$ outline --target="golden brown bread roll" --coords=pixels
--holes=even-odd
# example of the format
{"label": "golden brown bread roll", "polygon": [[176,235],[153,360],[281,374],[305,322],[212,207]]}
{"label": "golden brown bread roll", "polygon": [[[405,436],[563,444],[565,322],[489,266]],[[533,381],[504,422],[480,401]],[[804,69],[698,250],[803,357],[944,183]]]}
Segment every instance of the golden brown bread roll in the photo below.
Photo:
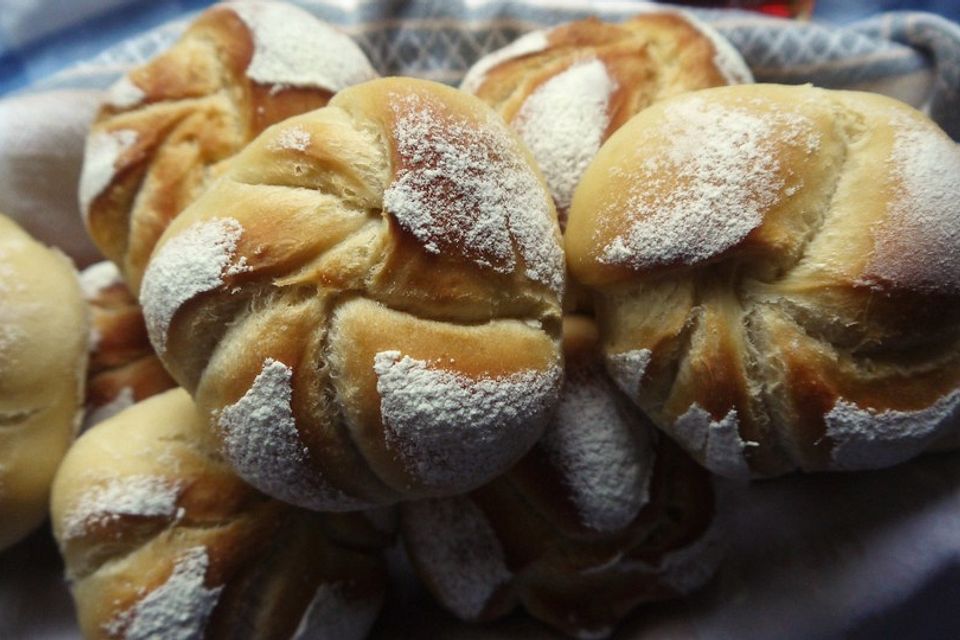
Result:
{"label": "golden brown bread roll", "polygon": [[129,73],[111,88],[88,137],[79,194],[81,209],[91,236],[104,255],[117,264],[133,291],[138,291],[143,270],[154,245],[168,222],[201,192],[217,169],[212,166],[234,154],[268,125],[325,105],[333,94],[344,87],[377,77],[365,56],[351,40],[299,8],[284,3],[243,1],[219,4],[203,12],[171,49]]}
{"label": "golden brown bread roll", "polygon": [[400,508],[403,539],[415,569],[440,602],[457,616],[467,621],[492,620],[522,604],[533,616],[575,637],[603,638],[636,606],[685,594],[705,584],[717,567],[723,551],[714,518],[714,499],[710,475],[664,437],[616,389],[603,371],[594,324],[584,317],[568,316],[563,323],[567,375],[557,412],[536,447],[504,476],[466,496],[406,503]]}
{"label": "golden brown bread roll", "polygon": [[667,432],[713,471],[727,475],[773,475],[799,468],[808,470],[877,468],[906,460],[959,428],[960,391],[960,149],[924,115],[896,101],[877,95],[802,87],[759,85],[707,90],[651,106],[612,137],[589,168],[575,196],[566,237],[569,265],[576,278],[595,291],[608,366],[621,386]]}
{"label": "golden brown bread roll", "polygon": [[225,175],[170,225],[151,260],[140,295],[151,340],[175,379],[195,395],[228,459],[243,478],[274,497],[316,510],[343,510],[419,496],[443,495],[474,488],[510,467],[537,440],[560,387],[559,302],[564,280],[564,262],[552,202],[526,151],[500,118],[476,98],[436,83],[400,78],[373,81],[340,92],[326,108],[274,125],[235,157]]}
{"label": "golden brown bread roll", "polygon": [[389,542],[389,535],[379,531],[360,514],[345,514],[330,518],[294,508],[263,496],[241,481],[206,443],[206,429],[188,394],[178,388],[139,403],[89,430],[69,451],[55,479],[52,495],[53,530],[64,558],[81,630],[85,637],[136,640],[150,638],[362,639],[379,612],[385,584],[384,566],[375,551]]}
{"label": "golden brown bread roll", "polygon": [[83,390],[89,330],[87,313],[73,264],[65,256],[38,243],[5,216],[0,215],[0,549],[6,548],[38,526],[46,516],[50,483],[82,417]]}
{"label": "golden brown bread roll", "polygon": [[481,58],[467,73],[461,86],[490,104],[514,127],[531,150],[544,173],[563,222],[575,188],[584,170],[607,137],[636,113],[655,101],[688,91],[728,84],[752,82],[752,75],[738,52],[711,28],[685,13],[663,10],[639,15],[620,24],[601,23],[596,17],[529,33],[505,48]]}
{"label": "golden brown bread roll", "polygon": [[125,284],[116,266],[112,262],[104,261],[90,266],[79,275],[85,298],[91,310],[92,329],[86,387],[84,429],[110,417],[135,403],[176,386],[150,345],[141,308]]}

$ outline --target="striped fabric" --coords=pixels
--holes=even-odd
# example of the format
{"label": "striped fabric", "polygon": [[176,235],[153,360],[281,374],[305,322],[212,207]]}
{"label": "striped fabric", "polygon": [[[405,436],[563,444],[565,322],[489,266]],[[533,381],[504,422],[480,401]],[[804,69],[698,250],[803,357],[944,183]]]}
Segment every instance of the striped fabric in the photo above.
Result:
{"label": "striped fabric", "polygon": [[[956,139],[960,139],[960,110],[954,109],[960,90],[960,26],[930,13],[893,12],[841,27],[781,20],[744,12],[696,10],[698,16],[716,26],[741,52],[759,80],[879,91],[924,107]],[[367,0],[299,0],[294,3],[337,25],[356,38],[381,73],[413,75],[455,84],[478,56],[505,45],[526,30],[592,15],[616,21],[652,5],[626,0],[423,0],[408,2],[386,2]],[[0,93],[105,87],[129,67],[145,60],[172,43],[192,14],[211,2],[204,0],[75,0],[70,4],[44,0],[26,0],[0,13]],[[46,13],[58,16],[56,20],[43,20]]]}

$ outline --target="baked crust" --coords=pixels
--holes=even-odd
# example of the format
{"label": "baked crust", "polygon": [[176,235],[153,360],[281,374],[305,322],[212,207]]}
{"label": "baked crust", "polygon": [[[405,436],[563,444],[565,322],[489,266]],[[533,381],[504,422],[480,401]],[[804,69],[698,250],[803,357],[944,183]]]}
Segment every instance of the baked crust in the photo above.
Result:
{"label": "baked crust", "polygon": [[709,89],[651,106],[612,137],[588,170],[575,197],[565,242],[572,275],[596,293],[608,364],[624,388],[659,424],[712,470],[728,475],[773,475],[797,468],[808,470],[876,468],[906,460],[957,429],[960,400],[960,268],[959,214],[960,154],[952,141],[922,114],[892,99],[872,94],[769,85]]}
{"label": "baked crust", "polygon": [[249,2],[221,3],[201,13],[172,48],[131,72],[110,89],[88,136],[80,188],[80,206],[92,239],[107,258],[116,263],[133,291],[138,292],[143,271],[155,244],[169,222],[201,193],[222,168],[216,165],[233,155],[270,124],[326,105],[334,93],[343,87],[377,77],[364,55],[350,39],[304,11],[285,3]]}
{"label": "baked crust", "polygon": [[343,510],[415,496],[444,495],[474,488],[510,467],[539,437],[560,385],[559,302],[564,280],[564,265],[553,205],[525,150],[503,122],[478,99],[436,83],[402,78],[372,81],[340,92],[326,108],[274,125],[237,156],[218,182],[170,225],[149,265],[141,296],[151,340],[175,379],[194,394],[240,475],[271,495],[309,508]]}

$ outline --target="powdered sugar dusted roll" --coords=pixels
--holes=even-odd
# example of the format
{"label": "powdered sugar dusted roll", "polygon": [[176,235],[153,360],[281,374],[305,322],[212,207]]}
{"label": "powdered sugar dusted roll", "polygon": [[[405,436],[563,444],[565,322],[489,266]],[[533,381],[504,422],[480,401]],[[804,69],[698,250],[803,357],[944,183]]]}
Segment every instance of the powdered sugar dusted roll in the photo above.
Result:
{"label": "powdered sugar dusted roll", "polygon": [[773,475],[799,468],[813,470],[879,468],[906,460],[960,431],[960,149],[926,117],[902,103],[878,95],[770,85],[708,89],[649,107],[608,141],[586,173],[574,199],[566,239],[571,272],[598,297],[608,366],[623,390],[649,412],[654,421],[711,470],[728,476]]}
{"label": "powdered sugar dusted roll", "polygon": [[114,263],[104,261],[90,266],[80,274],[81,287],[91,312],[90,358],[87,374],[84,429],[112,416],[141,400],[176,386],[155,354],[147,336],[141,308],[124,283]]}
{"label": "powdered sugar dusted roll", "polygon": [[415,568],[438,600],[459,618],[469,621],[494,619],[521,603],[532,615],[576,637],[606,637],[618,621],[639,604],[683,595],[703,585],[717,568],[722,550],[714,519],[714,496],[708,474],[653,428],[608,379],[603,369],[594,323],[583,316],[567,316],[564,321],[566,378],[557,412],[534,449],[501,478],[465,496],[407,503],[402,506],[402,537]]}
{"label": "powdered sugar dusted roll", "polygon": [[389,542],[389,534],[377,530],[361,514],[339,515],[335,521],[270,500],[241,481],[205,443],[206,430],[188,394],[176,389],[139,403],[89,430],[68,453],[53,485],[52,510],[54,532],[63,555],[83,637],[136,640],[161,637],[192,638],[322,638],[331,640],[364,638],[379,612],[386,578],[377,550]]}
{"label": "powdered sugar dusted roll", "polygon": [[565,267],[553,205],[521,142],[491,110],[472,96],[435,83],[401,78],[372,81],[340,92],[328,107],[272,126],[232,160],[229,168],[213,186],[170,225],[151,260],[140,294],[150,338],[175,379],[195,395],[228,462],[248,481],[273,497],[316,510],[353,510],[405,498],[453,494],[477,487],[510,467],[537,441],[561,385],[559,322]]}
{"label": "powdered sugar dusted roll", "polygon": [[58,465],[73,439],[82,414],[84,377],[87,359],[88,316],[73,264],[65,256],[38,243],[8,218],[0,214],[0,550],[14,543],[39,525],[46,516],[50,485]]}
{"label": "powdered sugar dusted roll", "polygon": [[146,261],[167,223],[201,192],[218,171],[213,165],[231,156],[266,127],[285,118],[324,106],[339,89],[377,77],[363,53],[349,38],[299,8],[280,2],[239,1],[216,5],[203,13],[172,48],[123,77],[107,91],[104,103],[88,137],[79,189],[80,207],[94,242],[118,267],[133,291],[138,291]]}
{"label": "powdered sugar dusted roll", "polygon": [[606,138],[633,115],[655,101],[687,91],[723,85],[752,82],[752,76],[739,54],[713,29],[678,11],[653,11],[618,24],[608,24],[592,18],[530,33],[504,48],[480,59],[468,72],[461,86],[492,105],[517,131],[533,153],[546,179],[563,220],[581,175]]}

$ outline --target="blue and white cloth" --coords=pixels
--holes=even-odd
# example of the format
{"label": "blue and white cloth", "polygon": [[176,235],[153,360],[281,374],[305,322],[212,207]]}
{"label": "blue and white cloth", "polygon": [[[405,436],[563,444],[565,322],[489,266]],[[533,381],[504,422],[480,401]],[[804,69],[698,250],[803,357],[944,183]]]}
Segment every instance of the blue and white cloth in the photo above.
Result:
{"label": "blue and white cloth", "polygon": [[[876,90],[927,108],[932,116],[957,140],[960,134],[960,26],[931,13],[893,12],[844,26],[802,23],[737,11],[692,10],[713,25],[741,51],[759,81],[813,84],[826,87]],[[529,29],[593,15],[616,21],[637,12],[646,3],[618,0],[591,2],[584,0],[426,0],[410,2],[376,2],[368,0],[293,0],[321,18],[338,25],[357,39],[381,74],[419,76],[455,84],[476,58],[509,42]],[[16,3],[0,12],[0,94],[51,89],[103,88],[130,66],[140,63],[171,44],[193,13],[209,4],[211,0],[74,0],[70,3],[30,0]]]}

